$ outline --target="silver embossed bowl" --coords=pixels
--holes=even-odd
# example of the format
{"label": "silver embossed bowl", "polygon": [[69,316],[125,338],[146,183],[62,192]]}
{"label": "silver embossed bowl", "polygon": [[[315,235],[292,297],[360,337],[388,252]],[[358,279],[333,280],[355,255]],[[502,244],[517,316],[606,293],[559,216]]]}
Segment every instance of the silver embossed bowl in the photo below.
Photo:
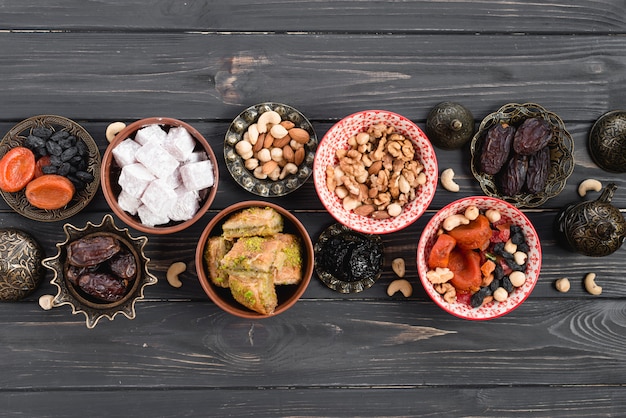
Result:
{"label": "silver embossed bowl", "polygon": [[[266,197],[278,197],[286,195],[300,188],[311,176],[314,157],[318,143],[317,137],[311,123],[300,111],[286,104],[270,102],[264,102],[249,107],[240,113],[233,121],[226,132],[224,144],[224,155],[227,167],[234,180],[246,190],[256,195]],[[250,158],[244,158],[238,151],[239,143],[248,141],[248,131],[251,125],[256,125],[262,114],[272,111],[281,116],[281,122],[293,124],[295,128],[302,129],[308,133],[308,141],[304,144],[293,143],[292,151],[297,152],[298,146],[303,149],[302,161],[296,164],[296,169],[291,171],[283,170],[290,158],[271,157],[277,164],[280,174],[273,176],[269,173],[259,173],[262,163],[258,150],[253,152]],[[274,155],[273,148],[282,156],[285,145],[276,146],[278,137],[272,141],[268,141],[266,148]],[[254,161],[260,163],[253,168],[250,164]],[[292,140],[285,146],[289,147]]]}

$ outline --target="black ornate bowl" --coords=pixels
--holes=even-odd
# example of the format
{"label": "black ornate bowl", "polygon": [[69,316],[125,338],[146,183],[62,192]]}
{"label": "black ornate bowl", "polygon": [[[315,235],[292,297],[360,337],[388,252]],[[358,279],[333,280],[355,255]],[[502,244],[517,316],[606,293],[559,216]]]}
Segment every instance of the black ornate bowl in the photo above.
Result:
{"label": "black ornate bowl", "polygon": [[[558,195],[564,188],[567,180],[573,172],[574,166],[573,152],[574,148],[574,141],[566,129],[563,121],[559,116],[534,103],[519,104],[515,103],[510,103],[503,106],[495,112],[488,115],[483,119],[477,131],[471,141],[471,170],[474,176],[479,182],[482,190],[487,196],[494,197],[507,201],[517,207],[536,207],[541,205],[549,199]],[[502,122],[517,127],[525,120],[536,117],[546,120],[551,125],[553,134],[548,146],[550,150],[550,171],[545,189],[538,193],[531,193],[523,191],[513,196],[505,196],[499,191],[496,176],[483,173],[480,169],[480,155],[485,137],[490,128]]]}
{"label": "black ornate bowl", "polygon": [[[90,222],[83,228],[77,228],[69,224],[64,224],[65,241],[56,244],[58,251],[57,255],[43,260],[43,265],[54,273],[51,283],[59,289],[52,303],[53,308],[64,305],[71,305],[73,314],[82,313],[86,316],[86,324],[88,328],[93,328],[101,318],[106,317],[112,321],[117,314],[123,314],[129,319],[135,319],[135,302],[144,298],[144,290],[145,286],[157,284],[157,278],[148,271],[149,258],[144,255],[144,247],[149,239],[143,236],[135,238],[131,236],[126,228],[121,229],[116,226],[111,215],[107,213],[101,223],[96,225]],[[136,275],[126,294],[120,299],[114,302],[102,302],[93,299],[83,293],[66,278],[67,257],[67,247],[70,242],[89,236],[106,236],[108,235],[114,236],[134,257],[137,264]]]}
{"label": "black ornate bowl", "polygon": [[626,111],[622,110],[615,110],[606,113],[597,120],[592,127],[589,135],[588,144],[589,151],[595,163],[601,168],[610,172],[621,173],[626,172]]}
{"label": "black ornate bowl", "polygon": [[75,122],[62,116],[48,115],[39,115],[23,120],[16,125],[5,135],[0,143],[0,158],[6,154],[12,148],[23,145],[26,139],[35,127],[45,127],[55,131],[64,130],[83,142],[87,147],[89,156],[86,171],[92,175],[94,179],[86,185],[84,189],[77,191],[71,201],[63,208],[52,210],[39,209],[31,205],[26,199],[24,190],[16,192],[8,192],[0,191],[0,193],[6,202],[13,210],[30,219],[47,222],[63,220],[75,215],[88,205],[95,195],[100,185],[100,173],[101,157],[97,146],[94,140],[84,128]]}

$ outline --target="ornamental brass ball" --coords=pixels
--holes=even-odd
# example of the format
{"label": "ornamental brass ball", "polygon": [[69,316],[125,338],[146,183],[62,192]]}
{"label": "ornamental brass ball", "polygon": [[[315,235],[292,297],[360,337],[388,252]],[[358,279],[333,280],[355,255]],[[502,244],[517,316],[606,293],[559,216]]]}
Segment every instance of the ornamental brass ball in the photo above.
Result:
{"label": "ornamental brass ball", "polygon": [[432,108],[427,117],[426,126],[426,134],[431,142],[436,146],[443,149],[456,149],[460,148],[472,138],[474,131],[474,118],[471,112],[466,108],[460,104],[454,102],[446,101],[438,104]]}
{"label": "ornamental brass ball", "polygon": [[589,135],[588,144],[589,151],[594,162],[601,168],[606,171],[618,173],[626,172],[626,111],[616,110],[604,114],[596,121],[592,127]]}

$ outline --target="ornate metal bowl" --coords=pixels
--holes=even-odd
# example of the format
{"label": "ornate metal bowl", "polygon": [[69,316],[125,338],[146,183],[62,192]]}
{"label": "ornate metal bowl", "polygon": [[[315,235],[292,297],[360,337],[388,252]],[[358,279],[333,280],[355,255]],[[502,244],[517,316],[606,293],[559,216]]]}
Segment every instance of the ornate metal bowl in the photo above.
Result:
{"label": "ornate metal bowl", "polygon": [[43,252],[40,246],[34,238],[29,234],[14,228],[0,229],[0,301],[16,301],[21,299],[33,292],[40,284],[44,275],[41,263]]}
{"label": "ornate metal bowl", "polygon": [[[51,283],[59,289],[53,300],[53,307],[68,305],[72,306],[72,314],[83,313],[86,318],[86,324],[88,328],[93,328],[101,318],[105,317],[111,320],[120,313],[132,320],[135,316],[135,305],[136,301],[144,298],[144,290],[145,286],[157,284],[157,278],[149,272],[148,267],[149,258],[144,255],[144,248],[148,240],[145,236],[135,238],[131,236],[126,228],[121,229],[116,226],[111,215],[107,213],[100,224],[95,225],[89,221],[84,228],[77,228],[70,224],[64,224],[64,230],[66,237],[65,241],[56,244],[58,251],[57,255],[43,260],[43,265],[54,273]],[[121,244],[133,254],[137,263],[137,273],[132,285],[124,296],[119,300],[111,303],[95,301],[84,295],[72,284],[68,281],[65,274],[68,244],[83,237],[95,235],[113,235],[119,240]]]}
{"label": "ornate metal bowl", "polygon": [[52,115],[39,115],[23,120],[16,125],[5,135],[0,143],[0,158],[6,154],[12,148],[23,145],[27,137],[35,127],[45,127],[55,131],[64,130],[82,140],[87,147],[89,155],[88,164],[86,171],[93,175],[94,179],[82,190],[76,192],[69,204],[62,208],[54,210],[46,210],[33,207],[26,199],[24,190],[17,192],[8,192],[0,191],[0,193],[8,205],[17,212],[30,219],[48,222],[63,220],[75,215],[88,205],[95,195],[99,187],[101,158],[97,145],[88,132],[81,126],[75,122],[64,117]]}
{"label": "ornate metal bowl", "polygon": [[[278,197],[286,195],[296,190],[304,184],[311,175],[314,157],[318,143],[317,137],[310,121],[298,110],[286,104],[268,102],[264,102],[249,107],[240,113],[233,121],[226,132],[224,146],[224,155],[227,167],[234,180],[246,190],[256,195],[266,197]],[[235,150],[236,144],[241,141],[249,126],[256,122],[261,114],[270,110],[277,112],[285,120],[293,122],[295,126],[306,130],[311,137],[305,147],[306,154],[303,162],[296,173],[288,175],[283,179],[273,180],[269,179],[259,179],[254,176],[252,171],[248,170],[244,165],[244,161]]]}
{"label": "ornate metal bowl", "polygon": [[588,144],[589,151],[594,161],[598,166],[606,171],[620,173],[626,172],[626,111],[620,110],[615,110],[604,114],[596,121],[592,127],[589,135]]}
{"label": "ornate metal bowl", "polygon": [[[541,205],[549,199],[558,195],[564,188],[567,180],[573,172],[574,166],[573,152],[574,148],[574,141],[566,129],[563,121],[559,116],[534,103],[519,104],[515,103],[510,103],[503,106],[495,112],[488,115],[483,119],[477,131],[471,141],[471,170],[474,176],[479,182],[482,190],[488,196],[499,198],[508,202],[517,207],[536,207]],[[550,152],[550,171],[545,189],[539,193],[531,193],[523,191],[513,196],[505,196],[499,191],[496,176],[483,173],[480,169],[480,155],[485,137],[490,128],[503,122],[516,127],[521,124],[524,120],[536,117],[544,119],[552,126],[553,135],[548,145]]]}

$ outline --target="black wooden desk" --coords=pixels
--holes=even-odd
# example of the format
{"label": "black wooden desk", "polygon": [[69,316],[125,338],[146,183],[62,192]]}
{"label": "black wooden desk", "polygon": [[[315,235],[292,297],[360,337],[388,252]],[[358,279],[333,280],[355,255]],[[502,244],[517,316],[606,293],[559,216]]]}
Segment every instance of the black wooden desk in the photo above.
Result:
{"label": "black wooden desk", "polygon": [[[585,144],[591,125],[603,112],[626,107],[626,4],[623,0],[542,2],[472,1],[212,1],[208,0],[95,1],[0,0],[0,132],[6,132],[18,121],[37,114],[58,114],[82,123],[105,151],[105,127],[112,121],[130,121],[151,116],[169,116],[187,121],[207,137],[219,158],[221,179],[214,207],[193,228],[167,237],[149,236],[147,252],[160,283],[146,289],[147,299],[137,304],[137,319],[103,320],[89,331],[82,315],[72,315],[68,306],[42,311],[37,297],[57,291],[48,280],[27,300],[0,304],[0,416],[523,416],[623,416],[626,412],[626,293],[624,249],[601,260],[575,255],[557,245],[550,227],[559,208],[578,199],[575,187],[586,177],[619,184],[613,203],[626,209],[626,177],[601,171],[591,160]],[[540,280],[530,298],[510,315],[487,322],[465,322],[442,311],[428,298],[418,281],[414,261],[419,233],[436,210],[459,197],[482,193],[469,169],[469,150],[437,151],[440,169],[454,167],[462,192],[454,194],[439,188],[427,213],[409,228],[383,237],[386,250],[385,274],[374,287],[358,295],[341,295],[327,288],[314,276],[303,298],[287,313],[259,322],[228,316],[207,299],[195,277],[193,255],[201,230],[216,212],[230,204],[255,197],[237,186],[224,167],[221,149],[228,122],[245,107],[265,100],[292,104],[311,119],[320,139],[334,122],[355,111],[378,107],[404,114],[424,128],[427,111],[444,99],[467,105],[478,121],[507,102],[535,102],[560,115],[575,140],[575,170],[564,191],[539,209],[525,211],[539,232],[544,252]],[[300,191],[273,201],[292,210],[307,227],[313,240],[332,220],[318,200],[311,179]],[[0,227],[15,226],[35,233],[48,256],[56,254],[55,243],[63,239],[62,223],[36,223],[16,214],[0,202]],[[408,277],[415,287],[412,298],[386,296],[386,286],[392,280],[391,259],[401,256],[408,260]],[[68,221],[79,227],[110,212],[100,192],[86,210]],[[165,270],[175,260],[189,264],[182,289],[171,288],[165,280]],[[595,297],[586,293],[581,282],[587,272],[596,272],[604,293]],[[553,284],[558,277],[569,277],[573,287],[568,294],[557,293]]]}

